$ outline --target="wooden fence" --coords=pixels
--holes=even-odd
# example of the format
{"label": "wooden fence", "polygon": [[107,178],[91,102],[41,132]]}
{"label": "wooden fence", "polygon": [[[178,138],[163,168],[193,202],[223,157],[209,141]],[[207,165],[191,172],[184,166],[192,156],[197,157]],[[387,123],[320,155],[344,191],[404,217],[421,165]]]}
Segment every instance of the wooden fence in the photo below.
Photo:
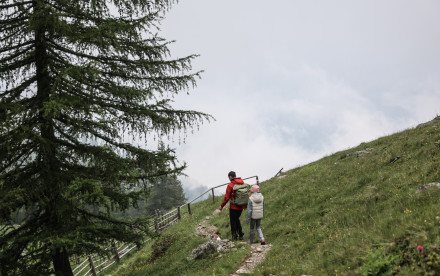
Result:
{"label": "wooden fence", "polygon": [[[90,275],[95,276],[116,263],[127,254],[133,250],[141,248],[141,243],[123,243],[115,242],[104,249],[110,253],[106,256],[92,255],[78,257],[77,255],[70,259],[72,267],[74,267],[73,272],[74,276],[81,276]],[[215,201],[215,195],[214,190],[230,183],[226,183],[211,188],[192,200],[165,214],[163,214],[159,211],[156,212],[156,215],[153,220],[145,229],[147,231],[152,231],[161,232],[174,223],[180,220],[182,216],[182,208],[188,208],[188,215],[192,215],[191,204],[208,193],[212,194],[213,201]],[[255,178],[258,184],[259,182],[258,175],[242,179],[244,180]],[[150,238],[142,242],[145,243],[151,240],[151,236]]]}
{"label": "wooden fence", "polygon": [[[74,266],[73,273],[75,276],[92,275],[97,275],[117,262],[127,254],[136,248],[138,249],[142,248],[140,243],[126,243],[114,242],[109,246],[104,249],[109,252],[108,256],[91,255],[85,256],[80,257],[76,256],[70,260],[73,268]],[[155,229],[155,225],[150,225],[147,229],[151,230]],[[143,242],[143,243],[150,241],[151,237]]]}

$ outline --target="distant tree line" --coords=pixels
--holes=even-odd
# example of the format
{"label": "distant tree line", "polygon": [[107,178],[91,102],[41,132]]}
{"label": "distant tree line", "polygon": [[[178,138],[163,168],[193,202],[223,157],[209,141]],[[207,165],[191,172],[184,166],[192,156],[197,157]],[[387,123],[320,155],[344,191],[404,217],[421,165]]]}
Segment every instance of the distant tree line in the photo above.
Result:
{"label": "distant tree line", "polygon": [[[126,219],[135,219],[143,217],[152,217],[156,215],[156,211],[158,210],[163,212],[171,210],[184,204],[187,200],[180,180],[175,177],[163,176],[158,179],[158,182],[149,184],[146,192],[146,196],[138,200],[135,205],[122,212],[114,211],[112,213],[114,217]],[[23,207],[22,209],[16,210],[12,216],[11,222],[16,225],[23,223],[31,217],[33,210],[27,210]]]}
{"label": "distant tree line", "polygon": [[115,216],[123,218],[138,218],[144,216],[148,216],[150,217],[156,215],[156,210],[159,210],[163,212],[171,210],[179,206],[183,205],[186,201],[184,191],[182,186],[181,181],[174,177],[169,177],[163,176],[159,178],[158,182],[150,185],[148,189],[148,198],[137,201],[137,207],[132,207],[125,211],[121,212],[115,213]]}

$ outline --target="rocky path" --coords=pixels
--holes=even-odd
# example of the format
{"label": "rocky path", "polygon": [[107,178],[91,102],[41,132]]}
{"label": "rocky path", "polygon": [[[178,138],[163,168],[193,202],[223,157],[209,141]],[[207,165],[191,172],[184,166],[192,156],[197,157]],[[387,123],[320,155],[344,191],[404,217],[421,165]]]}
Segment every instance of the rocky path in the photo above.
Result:
{"label": "rocky path", "polygon": [[[205,237],[203,238],[211,239],[214,237],[217,231],[217,227],[213,226],[206,226],[206,220],[205,222],[198,225],[196,229],[195,235]],[[205,218],[208,219],[209,217]]]}
{"label": "rocky path", "polygon": [[231,276],[235,276],[247,273],[251,273],[253,269],[257,266],[262,262],[263,262],[266,256],[267,252],[271,249],[272,245],[270,244],[264,245],[256,244],[252,244],[251,247],[251,255],[245,259],[245,260],[240,266],[235,273],[229,275]]}
{"label": "rocky path", "polygon": [[[238,269],[233,273],[229,276],[236,276],[247,273],[252,273],[253,269],[263,262],[266,256],[267,252],[271,249],[272,245],[270,244],[263,245],[257,244],[251,244],[251,253],[241,264]],[[196,227],[196,235],[206,237],[204,238],[210,239],[214,238],[217,232],[217,228],[214,226],[206,226],[207,222],[212,218],[207,216],[204,221]],[[213,216],[217,215],[221,211],[215,210]],[[230,242],[227,243],[231,246]]]}

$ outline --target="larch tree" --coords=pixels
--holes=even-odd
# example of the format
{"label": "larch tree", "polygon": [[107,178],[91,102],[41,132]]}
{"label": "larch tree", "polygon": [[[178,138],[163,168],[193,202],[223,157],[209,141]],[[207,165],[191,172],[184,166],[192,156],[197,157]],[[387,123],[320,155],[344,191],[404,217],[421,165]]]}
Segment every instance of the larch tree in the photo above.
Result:
{"label": "larch tree", "polygon": [[[0,0],[0,227],[0,274],[72,275],[69,256],[100,251],[103,244],[112,240],[127,241],[139,241],[143,233],[132,229],[140,226],[134,222],[115,219],[110,215],[113,210],[126,210],[143,196],[143,184],[165,175],[177,175],[186,167],[178,161],[173,149],[169,147],[151,147],[145,143],[152,138],[170,137],[175,133],[195,128],[211,119],[210,115],[195,111],[172,108],[173,96],[194,86],[201,71],[192,71],[191,62],[196,56],[192,55],[181,58],[172,58],[169,52],[169,41],[160,37],[158,25],[175,0]],[[6,227],[16,210],[25,210],[28,215],[23,223],[14,228]]]}

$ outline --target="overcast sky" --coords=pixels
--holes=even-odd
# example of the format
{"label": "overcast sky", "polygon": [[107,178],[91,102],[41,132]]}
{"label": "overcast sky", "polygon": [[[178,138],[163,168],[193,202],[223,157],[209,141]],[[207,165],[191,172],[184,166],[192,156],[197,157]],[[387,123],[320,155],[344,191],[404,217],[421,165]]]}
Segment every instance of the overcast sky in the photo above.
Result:
{"label": "overcast sky", "polygon": [[272,177],[282,168],[288,170],[328,155],[417,125],[430,120],[440,113],[440,0],[352,0],[314,1],[276,0],[272,1],[248,0],[181,0],[167,14],[162,24],[162,37],[176,41],[171,48],[173,54],[180,57],[192,54],[201,54],[193,63],[194,70],[205,70],[196,88],[191,90],[189,95],[176,97],[175,107],[198,110],[213,115],[217,120],[201,126],[200,130],[188,134],[185,144],[176,145],[178,158],[189,165],[186,173],[189,177],[183,185],[212,187],[227,182],[227,173],[234,169],[242,177],[258,175],[262,181]]}

